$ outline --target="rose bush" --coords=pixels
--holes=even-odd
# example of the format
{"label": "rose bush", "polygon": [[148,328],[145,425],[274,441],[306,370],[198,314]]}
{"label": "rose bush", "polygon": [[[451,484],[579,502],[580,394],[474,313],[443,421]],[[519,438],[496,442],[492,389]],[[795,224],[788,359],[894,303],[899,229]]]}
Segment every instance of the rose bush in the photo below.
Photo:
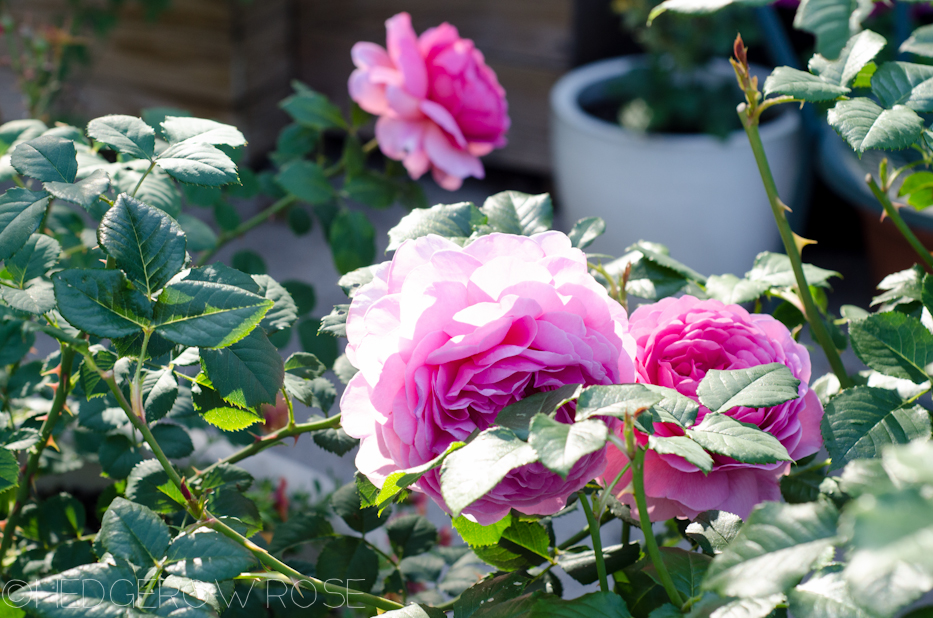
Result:
{"label": "rose bush", "polygon": [[[768,408],[737,407],[726,413],[737,420],[757,426],[777,438],[795,461],[816,453],[822,444],[820,425],[823,409],[818,397],[809,387],[811,368],[808,351],[792,337],[786,326],[767,314],[752,314],[737,305],[727,305],[717,300],[702,300],[688,295],[641,306],[632,313],[629,326],[637,344],[637,382],[673,388],[699,402],[696,389],[708,371],[741,369],[777,362],[786,365],[800,382],[796,399]],[[764,500],[781,500],[779,479],[789,471],[791,463],[748,464],[715,454],[713,470],[707,474],[678,455],[662,454],[649,450],[645,457],[645,489],[651,520],[660,521],[676,517],[692,519],[705,510],[722,510],[736,514],[744,519],[755,505]],[[610,446],[604,482],[611,482],[630,460],[619,449]],[[620,498],[634,507],[634,500],[628,487],[632,474],[628,471],[617,486]],[[684,429],[667,423],[655,422],[655,435],[666,436],[684,435]],[[699,424],[710,411],[701,404],[696,420]],[[644,445],[649,441],[646,433],[636,430],[638,443]]]}
{"label": "rose bush", "polygon": [[417,38],[408,13],[400,13],[386,21],[387,49],[373,43],[359,41],[352,49],[353,61],[357,68],[348,79],[351,98],[365,111],[377,115],[376,134],[382,152],[390,158],[402,161],[412,178],[418,178],[430,169],[437,183],[449,190],[457,190],[465,177],[484,178],[484,167],[478,158],[506,144],[505,136],[510,124],[504,90],[471,40],[461,38],[456,28],[446,23],[426,31]]}
{"label": "rose bush", "polygon": [[[378,486],[390,473],[424,464],[444,452],[448,446],[492,425],[499,410],[532,394],[570,384],[614,384],[634,381],[634,342],[628,332],[626,312],[588,272],[584,254],[563,233],[549,232],[527,237],[492,233],[462,247],[437,235],[404,242],[391,260],[375,268],[373,281],[356,291],[347,316],[347,358],[359,371],[350,382],[341,400],[344,430],[362,441],[356,461],[358,469]],[[463,512],[482,524],[494,524],[514,508],[526,514],[547,515],[562,509],[568,496],[600,473],[605,465],[605,453],[604,448],[579,460],[565,480],[536,462],[514,470],[490,492]],[[416,485],[446,509],[440,490],[439,469],[431,470]],[[565,424],[574,421],[573,404],[561,408],[556,418]]]}

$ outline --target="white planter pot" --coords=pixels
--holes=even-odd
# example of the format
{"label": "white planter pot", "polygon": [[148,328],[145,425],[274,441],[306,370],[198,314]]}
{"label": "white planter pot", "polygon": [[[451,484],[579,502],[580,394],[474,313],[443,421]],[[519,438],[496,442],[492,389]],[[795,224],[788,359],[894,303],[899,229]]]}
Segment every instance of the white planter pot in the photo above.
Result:
{"label": "white planter pot", "polygon": [[[597,96],[601,85],[641,64],[639,57],[624,57],[597,62],[574,70],[560,79],[551,91],[552,133],[555,177],[560,216],[567,227],[585,216],[601,216],[606,222],[608,231],[586,250],[620,256],[626,247],[641,239],[668,245],[672,256],[704,274],[746,273],[758,252],[777,249],[779,237],[745,131],[736,131],[723,140],[710,135],[638,134],[585,113],[579,103],[581,96]],[[759,128],[781,199],[791,204],[801,173],[799,155],[803,137],[799,113],[789,110]],[[724,61],[720,70],[732,72],[731,67]],[[762,84],[767,72],[762,68],[759,79]]]}

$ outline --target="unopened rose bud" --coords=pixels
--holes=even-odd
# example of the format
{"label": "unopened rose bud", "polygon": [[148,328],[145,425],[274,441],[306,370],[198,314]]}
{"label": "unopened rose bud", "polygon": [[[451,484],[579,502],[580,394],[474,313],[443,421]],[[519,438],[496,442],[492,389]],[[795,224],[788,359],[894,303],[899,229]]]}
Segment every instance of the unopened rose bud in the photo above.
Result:
{"label": "unopened rose bud", "polygon": [[734,55],[743,68],[747,69],[748,67],[747,50],[742,39],[741,34],[737,34],[734,44]]}

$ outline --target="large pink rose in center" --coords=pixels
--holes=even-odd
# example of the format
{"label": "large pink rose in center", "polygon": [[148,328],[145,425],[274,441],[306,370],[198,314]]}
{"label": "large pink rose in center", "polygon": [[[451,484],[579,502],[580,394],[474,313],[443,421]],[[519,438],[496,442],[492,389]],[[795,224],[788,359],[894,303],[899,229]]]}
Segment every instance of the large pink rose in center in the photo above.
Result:
{"label": "large pink rose in center", "polygon": [[[795,461],[814,453],[821,447],[820,421],[824,412],[819,399],[808,386],[811,370],[809,354],[805,348],[794,340],[786,327],[770,315],[749,313],[740,306],[685,296],[680,298],[667,298],[653,304],[640,307],[631,315],[630,327],[638,345],[637,362],[638,382],[668,387],[697,400],[697,386],[709,370],[741,369],[776,362],[786,365],[800,382],[798,398],[770,408],[736,408],[726,413],[737,420],[755,425],[777,438]],[[660,521],[675,517],[693,518],[707,510],[724,510],[746,518],[754,505],[764,500],[781,500],[779,480],[790,468],[787,462],[759,465],[741,463],[719,455],[713,455],[714,469],[707,475],[681,457],[647,451],[645,459],[645,488],[651,521]],[[628,461],[626,456],[612,445],[604,479],[611,482]],[[654,430],[658,436],[683,435],[683,430],[673,425],[655,422]],[[625,491],[632,475],[628,471],[618,485],[621,499],[634,506],[633,496]],[[636,431],[639,444],[647,444],[648,436]],[[710,411],[701,405],[696,423]]]}
{"label": "large pink rose in center", "polygon": [[412,177],[418,178],[430,169],[439,185],[449,190],[457,190],[465,177],[484,178],[484,170],[479,158],[506,144],[505,135],[510,125],[504,90],[471,40],[461,38],[455,26],[445,23],[416,36],[408,13],[400,13],[387,20],[387,49],[370,42],[357,42],[352,49],[352,58],[357,69],[352,73],[348,84],[351,97],[365,111],[379,116],[376,126],[376,136],[382,152],[392,159],[401,160]]}
{"label": "large pink rose in center", "polygon": [[[393,472],[426,463],[472,433],[490,426],[502,408],[536,392],[552,390],[567,384],[610,384],[634,381],[634,341],[628,333],[626,312],[588,272],[584,253],[572,247],[567,235],[550,231],[530,237],[496,234],[481,237],[464,248],[439,236],[427,236],[402,244],[392,260],[376,268],[375,278],[354,296],[347,319],[348,359],[359,369],[341,399],[342,423],[348,434],[362,440],[356,463],[359,470],[379,486]],[[553,514],[564,506],[567,496],[598,476],[605,468],[605,449],[579,460],[565,480],[537,462],[512,471],[494,489],[463,512],[482,524],[497,522],[513,508],[528,514]],[[440,491],[438,468],[425,475],[415,486],[447,510]],[[572,423],[575,408],[568,406],[558,412],[557,420]]]}

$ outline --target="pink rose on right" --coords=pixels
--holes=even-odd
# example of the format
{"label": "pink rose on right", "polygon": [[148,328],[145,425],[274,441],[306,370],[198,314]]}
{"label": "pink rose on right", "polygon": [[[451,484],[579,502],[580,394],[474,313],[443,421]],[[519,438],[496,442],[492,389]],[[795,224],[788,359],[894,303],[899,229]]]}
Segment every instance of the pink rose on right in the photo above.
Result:
{"label": "pink rose on right", "polygon": [[466,177],[484,178],[484,168],[479,158],[506,144],[505,135],[510,125],[505,94],[493,70],[486,65],[483,55],[469,39],[461,38],[455,26],[444,23],[417,36],[412,26],[410,14],[402,12],[386,21],[387,48],[368,42],[356,42],[351,53],[356,69],[349,78],[349,91],[352,99],[364,110],[379,117],[376,126],[376,137],[381,150],[387,157],[402,161],[411,177],[417,179],[430,169],[436,182],[445,189],[457,190]]}
{"label": "pink rose on right", "polygon": [[[770,315],[750,313],[738,305],[727,305],[715,300],[700,300],[690,295],[679,298],[667,298],[653,304],[639,307],[630,317],[630,330],[636,341],[636,382],[672,388],[696,401],[699,383],[709,370],[731,370],[778,362],[786,365],[800,382],[796,399],[768,408],[736,408],[725,413],[741,422],[753,424],[778,439],[795,461],[819,451],[822,444],[820,429],[823,408],[816,394],[808,386],[811,375],[809,352],[795,341],[786,327]],[[790,463],[747,464],[713,453],[714,469],[707,475],[678,455],[663,455],[649,450],[645,457],[645,493],[651,521],[660,521],[675,517],[692,519],[706,510],[724,510],[746,518],[753,507],[762,500],[781,500],[779,481],[789,471]],[[610,445],[607,468],[602,479],[604,484],[613,480],[628,462],[627,455]],[[634,507],[633,495],[625,491],[632,478],[628,471],[616,486],[620,499]],[[683,429],[672,424],[654,423],[656,436],[684,435]],[[710,411],[701,404],[696,423],[700,422]],[[636,430],[637,443],[646,445],[648,436]]]}

